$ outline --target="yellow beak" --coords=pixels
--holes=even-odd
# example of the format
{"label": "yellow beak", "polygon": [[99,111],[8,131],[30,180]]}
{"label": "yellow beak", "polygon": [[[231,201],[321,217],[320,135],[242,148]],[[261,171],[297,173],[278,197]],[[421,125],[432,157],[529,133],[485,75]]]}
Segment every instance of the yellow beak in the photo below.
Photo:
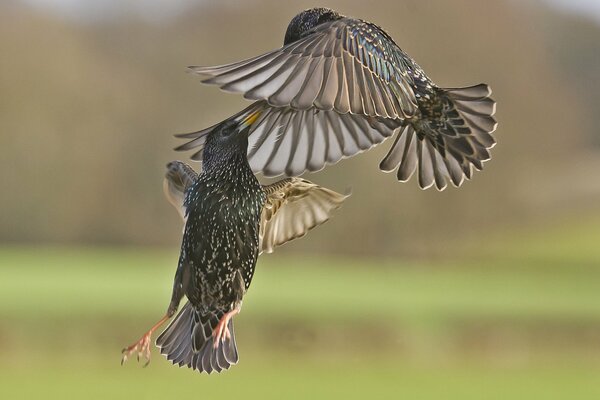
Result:
{"label": "yellow beak", "polygon": [[241,122],[241,126],[242,124],[244,127],[248,127],[252,125],[258,118],[260,116],[261,112],[262,111],[258,110],[254,112],[245,117]]}

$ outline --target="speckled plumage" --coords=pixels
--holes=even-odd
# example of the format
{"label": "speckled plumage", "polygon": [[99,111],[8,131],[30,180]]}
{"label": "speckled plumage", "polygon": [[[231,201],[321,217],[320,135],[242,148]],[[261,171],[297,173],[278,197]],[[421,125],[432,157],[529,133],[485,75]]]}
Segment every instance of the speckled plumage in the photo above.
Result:
{"label": "speckled plumage", "polygon": [[[213,131],[208,137],[204,152],[203,171],[185,192],[184,208],[186,221],[174,286],[182,288],[179,294],[188,298],[191,311],[181,312],[176,321],[183,315],[189,314],[189,331],[178,339],[192,343],[178,343],[171,327],[177,325],[174,321],[157,340],[157,344],[172,361],[206,372],[219,371],[236,363],[238,358],[234,337],[224,339],[214,346],[212,339],[213,331],[224,315],[240,308],[242,299],[252,280],[259,251],[259,230],[261,213],[266,197],[262,187],[250,169],[246,157],[247,137],[238,126],[237,122],[227,121]],[[179,355],[174,353],[175,343],[184,348]],[[227,325],[233,333],[232,320]],[[169,346],[169,335],[173,337]]]}
{"label": "speckled plumage", "polygon": [[[315,171],[371,148],[393,135],[397,138],[379,167],[386,172],[397,170],[397,180],[406,181],[417,171],[421,188],[435,187],[442,191],[450,182],[457,187],[472,176],[473,168],[480,170],[490,157],[489,150],[496,144],[492,133],[496,127],[494,101],[490,98],[491,89],[484,84],[461,88],[440,88],[429,78],[421,67],[380,27],[370,22],[345,16],[327,8],[314,8],[302,12],[293,18],[286,31],[283,47],[245,61],[214,67],[190,67],[191,71],[205,77],[203,83],[214,84],[227,91],[243,93],[246,98],[258,101],[231,118],[235,119],[260,110],[262,118],[250,129],[248,156],[252,170],[270,176],[286,175],[295,177],[306,171]],[[202,147],[204,137],[209,129],[179,136],[192,140],[177,149],[184,150]],[[191,158],[201,159],[203,153],[197,152]]]}
{"label": "speckled plumage", "polygon": [[265,195],[260,184],[250,169],[245,154],[245,144],[234,152],[223,152],[213,147],[209,141],[205,149],[206,154],[215,151],[205,160],[202,173],[187,192],[185,200],[187,218],[181,250],[180,263],[189,265],[192,274],[189,286],[184,292],[190,301],[201,311],[219,309],[230,311],[239,303],[252,278],[258,254],[259,230],[260,216],[265,199]]}
{"label": "speckled plumage", "polygon": [[262,252],[272,252],[275,247],[306,234],[309,230],[327,221],[332,213],[347,197],[299,178],[285,179],[268,186],[261,186],[250,168],[246,157],[247,145],[247,133],[253,117],[240,121],[227,121],[214,129],[205,139],[202,174],[198,175],[186,164],[179,162],[169,162],[164,188],[167,198],[176,208],[185,221],[185,225],[177,271],[175,275],[172,298],[167,317],[174,314],[183,295],[190,300],[155,342],[162,353],[173,363],[209,373],[226,369],[238,361],[232,318],[240,309],[242,300],[252,281],[258,255]]}

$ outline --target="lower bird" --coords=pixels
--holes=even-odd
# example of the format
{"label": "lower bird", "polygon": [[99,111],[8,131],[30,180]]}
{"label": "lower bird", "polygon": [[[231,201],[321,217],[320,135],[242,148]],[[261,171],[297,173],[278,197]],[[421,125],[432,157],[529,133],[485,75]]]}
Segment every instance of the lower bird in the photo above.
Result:
{"label": "lower bird", "polygon": [[165,322],[175,315],[184,295],[189,301],[155,342],[167,359],[180,366],[185,365],[201,372],[220,372],[237,363],[239,358],[235,340],[232,317],[241,311],[242,300],[252,281],[258,256],[263,251],[269,253],[277,246],[304,235],[311,229],[327,221],[334,210],[339,208],[347,196],[319,186],[301,178],[288,178],[266,186],[260,184],[250,168],[247,159],[248,131],[259,115],[255,113],[238,120],[229,120],[215,127],[207,136],[203,152],[202,173],[198,175],[190,166],[178,161],[169,163],[164,185],[165,193],[170,202],[177,208],[185,222],[181,251],[174,281],[171,300],[165,315],[136,342],[123,350],[123,363],[134,353],[149,360],[151,335]]}

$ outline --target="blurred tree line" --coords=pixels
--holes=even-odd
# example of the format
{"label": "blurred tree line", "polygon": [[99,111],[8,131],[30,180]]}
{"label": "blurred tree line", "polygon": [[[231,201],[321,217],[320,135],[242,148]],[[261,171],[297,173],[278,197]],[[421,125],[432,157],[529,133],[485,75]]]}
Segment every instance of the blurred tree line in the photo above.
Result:
{"label": "blurred tree line", "polygon": [[[242,98],[200,84],[197,78],[185,73],[186,65],[211,65],[239,60],[281,46],[288,21],[300,10],[315,5],[304,0],[293,4],[259,0],[243,2],[215,2],[201,5],[176,18],[149,24],[132,15],[89,24],[45,14],[15,2],[0,4],[0,122],[1,242],[177,245],[181,232],[180,220],[163,198],[161,185],[165,164],[176,157],[186,161],[187,155],[171,151],[178,142],[171,134],[196,130],[223,119],[247,104]],[[465,242],[486,240],[487,232],[594,210],[600,197],[600,180],[594,173],[600,166],[600,134],[594,122],[600,97],[599,25],[578,18],[556,14],[539,6],[508,1],[484,2],[473,0],[423,2],[418,0],[370,2],[335,0],[327,4],[343,13],[371,20],[385,28],[440,86],[454,87],[489,82],[498,103],[498,145],[492,150],[493,159],[459,190],[451,188],[442,193],[418,190],[416,182],[397,183],[394,176],[378,172],[378,164],[391,142],[307,178],[341,191],[350,186],[354,195],[332,221],[286,249],[330,253],[397,255],[445,254]]]}

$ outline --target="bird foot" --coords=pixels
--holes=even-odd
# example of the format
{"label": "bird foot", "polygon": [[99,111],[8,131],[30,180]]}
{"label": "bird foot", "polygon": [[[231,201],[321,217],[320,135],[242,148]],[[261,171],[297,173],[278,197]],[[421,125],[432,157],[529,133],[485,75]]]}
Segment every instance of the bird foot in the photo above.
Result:
{"label": "bird foot", "polygon": [[137,359],[139,363],[141,357],[146,359],[144,366],[145,367],[149,364],[151,356],[150,346],[152,331],[149,331],[141,337],[140,340],[125,348],[122,351],[123,357],[122,355],[121,365],[123,365],[129,358],[132,354],[137,353]]}
{"label": "bird foot", "polygon": [[146,358],[145,368],[149,364],[151,356],[150,345],[152,333],[156,330],[166,321],[170,318],[173,313],[168,313],[161,319],[141,337],[138,341],[127,347],[122,350],[122,355],[121,366],[125,363],[131,355],[137,352],[137,359],[139,363],[140,357]]}
{"label": "bird foot", "polygon": [[220,320],[215,328],[213,332],[213,347],[214,349],[218,348],[220,342],[224,342],[227,340],[231,339],[231,333],[228,327],[229,320],[235,315],[239,313],[239,308],[237,308],[225,314]]}

